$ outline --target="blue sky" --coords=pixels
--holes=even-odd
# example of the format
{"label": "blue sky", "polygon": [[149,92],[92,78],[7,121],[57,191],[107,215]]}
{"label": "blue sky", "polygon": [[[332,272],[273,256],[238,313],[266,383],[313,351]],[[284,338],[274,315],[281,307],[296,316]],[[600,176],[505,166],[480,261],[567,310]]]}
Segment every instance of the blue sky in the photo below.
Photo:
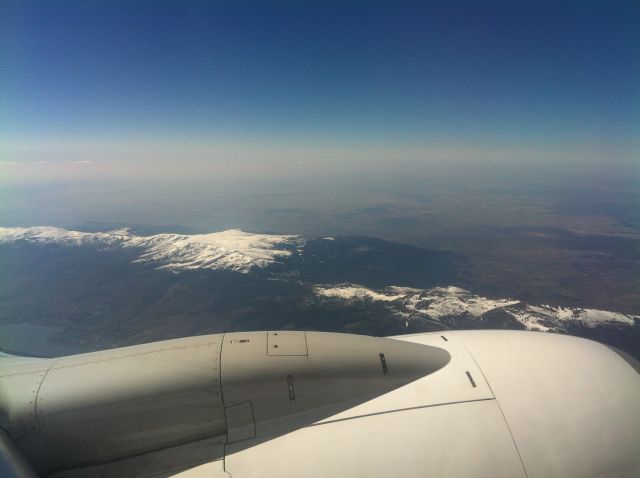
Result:
{"label": "blue sky", "polygon": [[640,131],[640,5],[637,1],[471,2],[423,2],[69,1],[4,0],[0,4],[0,167],[53,162],[61,175],[71,173],[59,164],[126,163],[134,174],[145,174],[142,166],[155,161],[169,162],[168,173],[182,163],[188,169],[208,162],[235,172],[239,162],[260,174],[268,169],[287,174],[289,162],[384,162],[389,158],[417,163],[470,156],[532,159],[551,156],[576,160],[585,155],[592,161],[629,161],[640,152],[637,141]]}

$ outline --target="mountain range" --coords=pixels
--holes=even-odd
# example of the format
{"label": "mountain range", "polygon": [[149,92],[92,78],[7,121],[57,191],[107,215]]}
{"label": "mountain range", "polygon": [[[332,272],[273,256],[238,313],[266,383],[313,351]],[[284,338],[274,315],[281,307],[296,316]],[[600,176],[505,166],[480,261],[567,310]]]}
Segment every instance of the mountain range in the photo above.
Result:
{"label": "mountain range", "polygon": [[[526,303],[515,297],[486,297],[469,290],[465,280],[466,259],[448,252],[428,250],[367,237],[348,236],[309,238],[296,235],[257,234],[234,230],[202,234],[165,233],[146,235],[125,229],[103,232],[81,232],[52,227],[0,228],[0,259],[4,271],[0,276],[0,326],[21,323],[52,327],[50,340],[72,351],[97,349],[196,334],[246,330],[285,329],[321,330],[386,335],[460,328],[506,328],[572,334],[596,339],[640,357],[640,316],[558,304]],[[35,347],[22,352],[38,355],[40,351]]]}

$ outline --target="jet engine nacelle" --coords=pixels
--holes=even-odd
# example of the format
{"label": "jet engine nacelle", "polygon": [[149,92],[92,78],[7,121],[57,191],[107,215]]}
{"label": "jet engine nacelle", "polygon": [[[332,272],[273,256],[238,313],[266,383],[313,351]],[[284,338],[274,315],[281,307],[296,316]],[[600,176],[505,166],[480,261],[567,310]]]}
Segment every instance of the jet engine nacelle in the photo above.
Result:
{"label": "jet engine nacelle", "polygon": [[[278,331],[222,334],[180,339],[54,359],[38,359],[11,357],[0,360],[0,424],[16,447],[39,474],[106,463],[211,438],[222,454],[222,445],[262,436],[283,433],[307,425],[395,389],[444,367],[450,360],[450,354],[442,348],[390,339],[331,333]],[[217,458],[209,453],[207,459]]]}

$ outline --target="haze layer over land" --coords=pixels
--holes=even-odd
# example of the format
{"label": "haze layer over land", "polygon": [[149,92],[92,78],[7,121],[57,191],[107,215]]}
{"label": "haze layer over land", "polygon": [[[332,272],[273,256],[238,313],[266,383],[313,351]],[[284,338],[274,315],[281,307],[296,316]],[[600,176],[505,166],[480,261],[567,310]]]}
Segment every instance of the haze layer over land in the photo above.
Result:
{"label": "haze layer over land", "polygon": [[627,181],[603,177],[582,179],[565,174],[542,178],[505,175],[497,171],[500,181],[480,181],[479,177],[461,178],[424,177],[400,180],[340,178],[285,182],[236,182],[228,184],[156,184],[64,185],[5,189],[0,208],[6,226],[51,225],[86,231],[106,231],[129,227],[142,234],[173,233],[204,233],[233,229],[262,233],[290,234],[314,237],[361,235],[458,254],[468,260],[465,283],[476,293],[538,301],[563,306],[581,306],[636,314],[640,303],[640,193]]}

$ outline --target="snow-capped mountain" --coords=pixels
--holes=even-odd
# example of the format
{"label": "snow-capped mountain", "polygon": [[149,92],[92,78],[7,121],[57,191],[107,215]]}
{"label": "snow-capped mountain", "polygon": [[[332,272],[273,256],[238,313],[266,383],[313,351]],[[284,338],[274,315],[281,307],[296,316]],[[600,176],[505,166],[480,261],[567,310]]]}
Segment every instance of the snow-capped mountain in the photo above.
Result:
{"label": "snow-capped mountain", "polygon": [[53,227],[10,228],[0,227],[0,244],[24,241],[35,244],[53,244],[65,247],[75,247],[92,246],[104,249],[137,248],[141,251],[134,262],[152,264],[158,268],[172,270],[221,269],[247,273],[254,268],[262,268],[279,261],[304,245],[304,241],[301,237],[292,235],[273,235],[248,233],[238,230],[230,230],[206,234],[187,235],[181,234],[160,234],[148,236],[133,235],[128,229],[93,233],[74,231]]}
{"label": "snow-capped mountain", "polygon": [[419,289],[403,287],[389,287],[379,290],[374,290],[354,284],[314,286],[314,293],[319,297],[342,301],[364,302],[369,301],[385,303],[392,312],[406,321],[427,319],[436,321],[453,320],[463,317],[481,321],[488,312],[499,310],[519,323],[528,330],[549,331],[564,331],[569,322],[592,328],[606,324],[633,325],[640,321],[640,316],[634,316],[613,312],[593,309],[569,308],[546,305],[529,305],[515,299],[493,299],[476,295],[464,289],[452,286],[427,289]]}

